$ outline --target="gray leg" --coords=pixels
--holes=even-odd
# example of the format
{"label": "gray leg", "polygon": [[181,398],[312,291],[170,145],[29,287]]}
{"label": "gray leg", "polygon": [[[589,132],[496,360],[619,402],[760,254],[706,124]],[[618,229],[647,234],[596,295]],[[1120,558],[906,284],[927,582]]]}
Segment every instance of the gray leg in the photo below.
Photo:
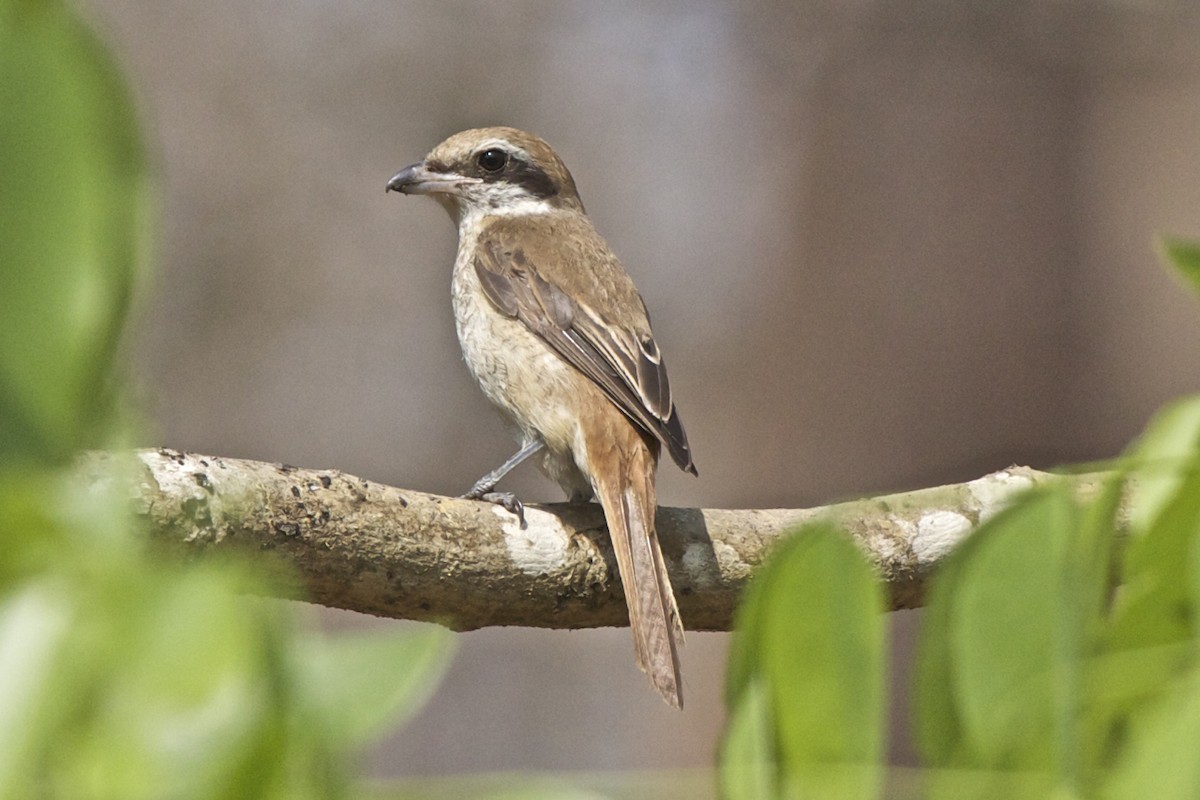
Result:
{"label": "gray leg", "polygon": [[481,477],[466,494],[461,497],[468,499],[481,499],[486,494],[492,493],[495,487],[503,477],[522,462],[542,449],[545,444],[540,441],[536,440],[526,444],[515,454],[494,470]]}
{"label": "gray leg", "polygon": [[495,492],[494,488],[505,475],[525,460],[545,447],[543,442],[535,440],[526,444],[515,454],[494,470],[481,477],[462,498],[482,500],[500,505],[519,517],[521,528],[526,528],[523,504],[512,492]]}

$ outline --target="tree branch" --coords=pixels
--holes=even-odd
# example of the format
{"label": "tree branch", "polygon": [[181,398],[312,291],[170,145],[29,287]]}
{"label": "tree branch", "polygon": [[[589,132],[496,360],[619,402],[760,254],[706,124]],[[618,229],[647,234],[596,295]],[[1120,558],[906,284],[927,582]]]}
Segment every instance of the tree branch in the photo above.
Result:
{"label": "tree branch", "polygon": [[[493,625],[572,628],[626,625],[627,614],[600,508],[596,504],[528,506],[523,530],[512,515],[497,506],[390,487],[333,470],[319,470],[161,450],[138,450],[132,491],[137,513],[147,519],[156,539],[192,555],[241,549],[272,552],[280,556],[294,578],[279,589],[282,595],[387,617],[436,621],[462,631]],[[830,519],[849,533],[875,564],[897,609],[920,606],[926,578],[952,547],[1024,489],[1051,481],[1071,481],[1084,493],[1094,492],[1103,476],[1059,476],[1015,466],[969,482],[806,509],[735,510],[660,508],[657,517],[659,536],[686,627],[696,630],[729,630],[739,593],[772,546],[799,524],[817,519]],[[128,480],[128,473],[111,454],[90,453],[81,462],[81,471],[92,483]]]}

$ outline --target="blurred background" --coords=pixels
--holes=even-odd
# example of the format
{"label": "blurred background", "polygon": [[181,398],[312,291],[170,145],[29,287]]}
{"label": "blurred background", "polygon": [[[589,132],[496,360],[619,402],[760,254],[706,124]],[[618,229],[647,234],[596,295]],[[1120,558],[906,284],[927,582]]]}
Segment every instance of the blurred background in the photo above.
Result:
{"label": "blurred background", "polygon": [[[545,136],[571,168],[593,220],[634,276],[652,312],[699,468],[698,480],[663,465],[659,500],[672,506],[799,507],[864,494],[970,479],[1016,462],[1040,467],[1115,456],[1164,400],[1200,388],[1200,309],[1157,261],[1151,245],[1158,231],[1200,237],[1200,16],[1192,3],[1035,0],[1007,4],[862,0],[853,3],[299,2],[87,0],[84,5],[131,75],[155,152],[164,221],[156,289],[145,299],[133,341],[146,407],[158,426],[144,444],[345,471],[403,487],[457,495],[514,449],[461,363],[448,302],[455,233],[444,212],[429,200],[384,195],[386,179],[456,130],[510,124]],[[500,629],[466,634],[447,682],[416,722],[375,753],[370,769],[379,776],[508,770],[634,769],[708,766],[720,724],[725,634],[690,634],[685,652],[686,711],[663,706],[634,668],[628,630],[565,632]],[[904,730],[905,662],[917,615],[894,614],[896,729]],[[528,468],[507,483],[528,500],[560,500],[559,490]],[[328,611],[327,625],[405,625]],[[892,747],[895,762],[911,757],[903,737]]]}

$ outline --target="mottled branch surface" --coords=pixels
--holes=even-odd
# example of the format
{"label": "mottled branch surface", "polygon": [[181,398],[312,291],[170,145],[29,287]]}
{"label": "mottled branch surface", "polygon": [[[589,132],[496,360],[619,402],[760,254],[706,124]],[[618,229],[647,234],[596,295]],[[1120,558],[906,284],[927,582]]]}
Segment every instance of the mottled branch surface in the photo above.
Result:
{"label": "mottled branch surface", "polygon": [[[600,508],[596,504],[528,506],[524,530],[513,515],[496,506],[391,487],[334,470],[320,470],[162,450],[136,451],[132,473],[117,456],[95,453],[84,458],[80,470],[92,482],[129,481],[138,514],[147,519],[156,539],[191,556],[236,550],[271,551],[289,566],[294,579],[280,587],[280,594],[387,617],[436,621],[462,631],[496,625],[571,628],[626,625],[627,614]],[[897,609],[921,605],[925,579],[953,546],[1018,493],[1044,482],[1070,480],[1084,492],[1094,491],[1098,476],[1059,476],[1015,466],[969,482],[847,502],[820,508],[739,510],[659,508],[658,531],[685,625],[693,630],[728,630],[737,599],[750,575],[778,541],[803,522],[829,518],[849,533],[875,563]]]}

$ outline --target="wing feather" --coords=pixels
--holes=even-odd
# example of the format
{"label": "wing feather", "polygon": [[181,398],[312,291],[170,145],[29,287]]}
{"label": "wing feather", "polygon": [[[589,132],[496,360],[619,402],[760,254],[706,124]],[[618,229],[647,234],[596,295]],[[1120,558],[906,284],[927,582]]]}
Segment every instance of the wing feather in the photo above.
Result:
{"label": "wing feather", "polygon": [[662,442],[681,469],[697,474],[683,427],[673,403],[666,368],[653,336],[640,335],[605,318],[596,310],[571,298],[563,289],[545,278],[522,249],[505,249],[497,240],[482,241],[474,265],[485,295],[502,314],[517,319],[546,342],[567,361],[596,383],[628,418]]}

